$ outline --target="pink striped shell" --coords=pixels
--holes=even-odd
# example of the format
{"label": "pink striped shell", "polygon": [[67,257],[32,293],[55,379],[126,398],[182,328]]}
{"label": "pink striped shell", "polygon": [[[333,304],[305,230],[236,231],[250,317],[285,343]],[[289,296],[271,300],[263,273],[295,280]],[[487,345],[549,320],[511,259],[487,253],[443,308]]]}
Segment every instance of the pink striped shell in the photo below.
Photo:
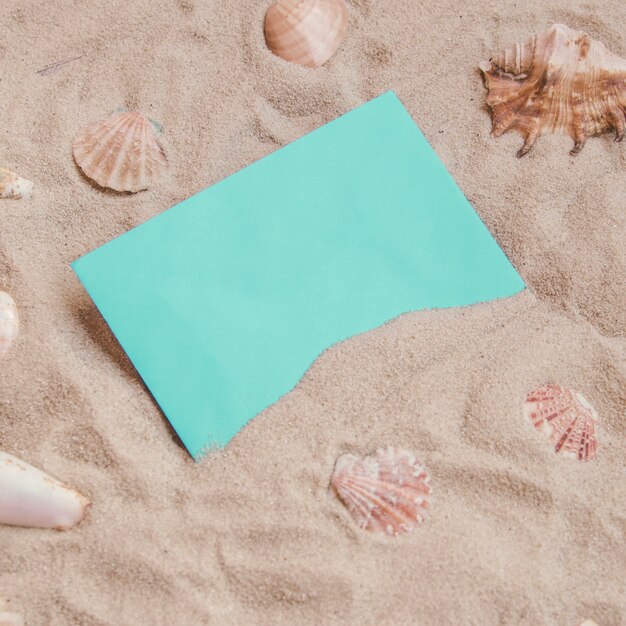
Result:
{"label": "pink striped shell", "polygon": [[382,533],[393,536],[409,532],[424,521],[425,512],[429,507],[431,488],[429,484],[430,477],[424,466],[407,450],[388,447],[362,459],[349,454],[342,455],[337,460],[331,482],[332,487],[351,514],[358,527],[370,531]]}
{"label": "pink striped shell", "polygon": [[167,158],[149,119],[139,112],[122,112],[89,126],[78,135],[72,145],[75,161],[87,176],[94,180],[98,185],[120,191],[136,192],[148,188],[155,179],[164,174],[168,166]]}
{"label": "pink striped shell", "polygon": [[595,434],[599,416],[589,402],[577,391],[554,384],[546,384],[541,387],[529,393],[524,406],[524,414],[537,429],[545,433],[553,444],[556,453],[576,458],[581,461],[595,460],[597,444]]}

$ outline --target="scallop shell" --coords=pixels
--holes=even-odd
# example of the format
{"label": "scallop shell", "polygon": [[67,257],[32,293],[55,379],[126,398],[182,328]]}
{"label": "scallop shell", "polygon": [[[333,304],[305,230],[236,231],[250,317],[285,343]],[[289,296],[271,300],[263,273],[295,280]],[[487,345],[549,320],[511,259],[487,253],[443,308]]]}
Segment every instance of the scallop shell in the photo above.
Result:
{"label": "scallop shell", "polygon": [[331,485],[347,508],[359,527],[366,530],[383,533],[394,536],[411,531],[424,520],[425,511],[429,508],[431,488],[429,484],[430,477],[424,466],[409,451],[388,447],[362,459],[348,454],[340,456],[336,463]]}
{"label": "scallop shell", "polygon": [[555,448],[555,452],[574,457],[581,461],[595,460],[597,447],[595,432],[598,421],[597,413],[587,400],[577,391],[552,384],[547,384],[528,394],[524,407],[524,413],[534,426],[548,435]]}
{"label": "scallop shell", "polygon": [[89,501],[81,495],[43,472],[8,454],[0,451],[0,524],[62,530],[66,530],[78,524],[84,517]]}
{"label": "scallop shell", "polygon": [[510,130],[515,130],[523,136],[525,143],[518,153],[520,157],[529,152],[543,132],[569,134],[574,139],[573,155],[581,150],[588,137],[615,130],[616,141],[621,141],[626,130],[626,61],[607,50],[603,43],[592,39],[588,34],[557,24],[544,33],[510,47],[480,65],[489,92],[487,102],[493,113],[493,136],[497,137]]}
{"label": "scallop shell", "polygon": [[19,328],[19,320],[17,308],[14,301],[9,294],[0,291],[0,357],[7,353],[18,334]]}
{"label": "scallop shell", "polygon": [[18,199],[30,199],[33,188],[33,183],[21,177],[14,172],[4,167],[0,167],[0,197]]}
{"label": "scallop shell", "polygon": [[77,136],[72,145],[75,160],[84,173],[101,186],[120,191],[136,192],[148,188],[155,179],[164,174],[168,166],[167,158],[149,119],[139,112],[123,112],[115,114],[103,121],[90,125]]}
{"label": "scallop shell", "polygon": [[268,48],[275,54],[283,59],[313,68],[323,65],[339,48],[345,37],[348,25],[348,13],[344,0],[279,0],[267,10],[265,21],[265,37]]}

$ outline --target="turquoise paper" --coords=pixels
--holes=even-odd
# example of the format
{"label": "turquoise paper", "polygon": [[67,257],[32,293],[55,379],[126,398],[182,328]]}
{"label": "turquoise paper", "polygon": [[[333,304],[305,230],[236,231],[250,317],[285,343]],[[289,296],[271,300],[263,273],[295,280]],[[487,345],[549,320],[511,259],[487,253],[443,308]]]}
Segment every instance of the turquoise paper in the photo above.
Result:
{"label": "turquoise paper", "polygon": [[206,447],[224,445],[252,418],[293,388],[318,355],[332,344],[375,327],[409,310],[467,305],[509,296],[523,289],[524,284],[395,95],[389,92],[324,126],[84,256],[73,264],[73,268],[192,456],[198,457]]}

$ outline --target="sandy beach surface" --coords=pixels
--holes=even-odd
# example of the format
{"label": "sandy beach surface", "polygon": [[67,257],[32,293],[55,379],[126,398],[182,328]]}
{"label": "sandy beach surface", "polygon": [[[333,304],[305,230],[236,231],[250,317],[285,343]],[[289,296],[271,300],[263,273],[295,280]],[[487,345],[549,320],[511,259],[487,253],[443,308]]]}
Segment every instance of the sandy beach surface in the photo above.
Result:
{"label": "sandy beach surface", "polygon": [[[543,136],[529,157],[514,158],[522,139],[513,133],[494,140],[478,63],[506,45],[558,22],[586,31],[626,58],[626,10],[622,0],[497,2],[349,0],[349,38],[326,66],[312,71],[281,61],[265,49],[261,24],[270,0],[3,0],[0,7],[0,162],[36,183],[32,201],[0,201],[0,288],[12,294],[21,310],[22,331],[9,357],[0,363],[0,448],[42,468],[84,493],[94,502],[87,521],[69,533],[0,527],[0,595],[25,614],[28,626],[384,624],[430,626],[575,626],[590,617],[601,626],[626,625],[626,148],[607,135],[589,140],[579,157],[569,156],[570,137]],[[395,91],[529,287],[511,299],[456,310],[411,312],[376,330],[328,349],[292,392],[252,421],[227,448],[196,465],[185,451],[69,266],[71,261],[195,193],[390,88]],[[427,522],[410,535],[394,539],[361,532],[328,487],[335,460],[341,453],[368,454],[385,444],[411,448],[431,471],[434,503]],[[148,191],[133,195],[106,193],[90,184],[73,163],[70,145],[79,130],[121,106],[138,109],[162,123],[171,167],[166,177]],[[561,458],[521,415],[526,392],[550,380],[577,389],[596,407],[601,419],[598,460],[587,464]],[[53,73],[36,73],[48,64],[79,56]]]}

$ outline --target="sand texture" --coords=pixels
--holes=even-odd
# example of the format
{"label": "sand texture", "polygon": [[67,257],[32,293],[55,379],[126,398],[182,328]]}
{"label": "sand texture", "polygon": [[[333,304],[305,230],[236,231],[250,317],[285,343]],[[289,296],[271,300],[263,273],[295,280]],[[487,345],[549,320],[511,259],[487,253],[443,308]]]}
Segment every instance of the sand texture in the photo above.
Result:
{"label": "sand texture", "polygon": [[[514,158],[522,140],[514,133],[493,140],[478,63],[505,45],[559,21],[586,31],[626,58],[626,11],[622,0],[497,2],[349,0],[349,38],[327,65],[312,71],[278,60],[263,47],[262,20],[270,0],[3,0],[0,4],[0,162],[36,183],[33,201],[0,201],[0,288],[15,296],[23,324],[13,352],[0,363],[0,448],[42,468],[86,494],[94,503],[87,521],[68,533],[0,527],[0,593],[26,614],[28,626],[381,624],[386,625],[573,626],[590,617],[602,626],[626,625],[626,147],[606,136],[590,139],[580,156],[570,157],[570,137],[543,136],[529,157]],[[68,265],[71,261],[169,207],[390,88],[396,92],[530,288],[514,298],[463,309],[411,313],[324,352],[293,392],[248,425],[226,449],[194,465]],[[361,532],[328,487],[335,459],[342,453],[366,454],[385,444],[411,448],[431,470],[434,505],[428,521],[409,536],[393,539]],[[90,184],[73,163],[70,146],[78,131],[121,106],[137,108],[162,123],[171,167],[165,178],[148,191],[133,195],[106,193]],[[601,419],[598,461],[586,464],[555,456],[547,440],[522,418],[525,393],[549,380],[575,387],[596,407]],[[44,76],[36,72],[54,61],[82,57]]]}

